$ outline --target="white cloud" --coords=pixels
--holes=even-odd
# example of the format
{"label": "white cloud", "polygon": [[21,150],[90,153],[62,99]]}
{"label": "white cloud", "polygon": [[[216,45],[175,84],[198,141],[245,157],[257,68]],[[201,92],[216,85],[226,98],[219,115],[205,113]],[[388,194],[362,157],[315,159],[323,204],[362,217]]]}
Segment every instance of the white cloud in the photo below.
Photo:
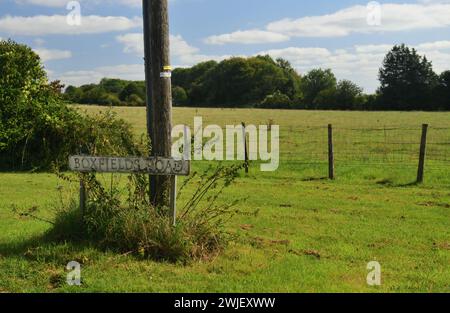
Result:
{"label": "white cloud", "polygon": [[144,43],[143,34],[141,33],[127,33],[129,34],[121,35],[117,36],[116,39],[118,42],[124,45],[124,49],[123,51],[127,53],[132,53],[141,56],[145,55],[144,54]]}
{"label": "white cloud", "polygon": [[437,42],[425,43],[421,44],[417,46],[417,49],[426,51],[435,50],[445,50],[450,49],[450,41],[435,41]]}
{"label": "white cloud", "polygon": [[327,15],[304,17],[297,19],[285,19],[273,22],[267,25],[267,30],[284,34],[294,37],[332,37],[347,36],[353,33],[366,33],[407,31],[423,29],[430,29],[441,28],[450,26],[450,4],[432,3],[434,4],[381,4],[381,24],[377,26],[371,26],[367,21],[369,11],[366,6],[356,5]]}
{"label": "white cloud", "polygon": [[34,49],[34,50],[40,57],[43,62],[47,62],[52,60],[56,60],[67,59],[72,57],[72,53],[70,51],[64,50],[51,49],[41,48],[36,48],[38,49]]}
{"label": "white cloud", "polygon": [[286,35],[274,32],[257,30],[237,31],[229,34],[225,34],[221,35],[211,36],[205,39],[205,43],[213,45],[221,45],[233,43],[246,44],[274,43],[287,41],[291,38]]}
{"label": "white cloud", "polygon": [[69,85],[79,86],[84,84],[93,83],[98,83],[101,79],[105,77],[112,78],[118,78],[128,80],[144,80],[144,64],[125,64],[123,65],[98,67],[90,70],[86,70],[68,71],[63,73],[59,75],[51,74],[52,79],[57,79],[61,80],[64,84]]}
{"label": "white cloud", "polygon": [[32,41],[38,46],[42,46],[47,42],[43,39],[41,38],[37,38]]}
{"label": "white cloud", "polygon": [[[171,57],[176,59],[180,66],[190,66],[197,63],[208,60],[222,60],[230,56],[227,55],[209,55],[199,54],[199,49],[191,45],[183,39],[181,35],[170,35],[170,45]],[[142,57],[144,53],[143,33],[128,33],[130,34],[121,35],[116,37],[117,41],[124,45],[124,52],[135,54]]]}
{"label": "white cloud", "polygon": [[[140,56],[144,56],[144,41],[142,33],[127,33],[129,34],[120,35],[116,37],[117,41],[124,45],[124,52],[128,53],[132,53]],[[180,56],[197,53],[198,49],[190,45],[179,35],[170,35],[170,48],[172,56]]]}
{"label": "white cloud", "polygon": [[[90,83],[98,83],[103,77],[114,78],[119,78],[129,80],[144,80],[144,64],[133,64],[131,65],[104,66],[88,70],[83,70],[69,71],[56,75],[55,73],[51,73],[52,79],[58,79],[67,85],[73,85],[78,86]],[[231,57],[230,55],[211,55],[199,54],[199,49],[190,45],[179,35],[170,35],[171,45],[171,51],[172,57],[176,58],[179,63],[174,67],[182,67],[191,66],[202,61],[213,60],[219,61]],[[122,35],[116,37],[117,41],[124,45],[124,52],[143,56],[144,52],[143,41],[143,37],[142,33],[131,33]]]}
{"label": "white cloud", "polygon": [[119,0],[120,3],[126,5],[133,7],[138,7],[142,6],[142,0]]}
{"label": "white cloud", "polygon": [[268,24],[264,30],[241,30],[234,32],[206,37],[205,42],[211,44],[222,44],[239,43],[243,44],[280,42],[287,41],[293,37],[309,37],[313,38],[324,37],[342,37],[357,33],[362,34],[409,31],[417,30],[445,28],[450,26],[450,0],[445,1],[422,1],[416,4],[396,4],[388,3],[379,5],[380,19],[379,25],[373,25],[368,22],[368,18],[373,11],[372,7],[361,5],[352,6],[327,15],[307,16],[296,19],[286,18]]}
{"label": "white cloud", "polygon": [[0,31],[9,35],[39,36],[60,34],[65,35],[94,34],[109,32],[123,31],[135,28],[142,25],[142,19],[137,17],[131,19],[126,17],[116,16],[98,16],[94,15],[86,16],[82,16],[81,25],[77,26],[72,26],[67,23],[67,17],[64,15],[53,15],[51,16],[41,15],[29,17],[17,16],[7,16],[0,18]]}
{"label": "white cloud", "polygon": [[361,53],[382,53],[384,54],[388,52],[393,46],[392,44],[383,44],[379,45],[356,45],[355,48],[356,52]]}
{"label": "white cloud", "polygon": [[[65,7],[70,0],[17,0],[14,2],[21,4],[35,5],[39,6],[54,7]],[[112,4],[119,4],[128,6],[133,7],[140,7],[142,4],[142,0],[85,0],[78,0],[78,2],[86,2],[86,3],[98,5],[107,3]]]}
{"label": "white cloud", "polygon": [[23,4],[29,4],[42,6],[53,7],[65,7],[66,5],[69,1],[67,0],[16,0],[16,3]]}

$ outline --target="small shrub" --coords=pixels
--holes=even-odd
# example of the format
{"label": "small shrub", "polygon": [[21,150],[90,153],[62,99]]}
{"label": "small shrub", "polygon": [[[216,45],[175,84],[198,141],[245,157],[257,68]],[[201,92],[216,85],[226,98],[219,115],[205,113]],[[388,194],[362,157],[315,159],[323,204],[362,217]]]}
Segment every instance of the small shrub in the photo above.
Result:
{"label": "small shrub", "polygon": [[288,109],[292,107],[292,102],[290,98],[286,95],[280,92],[281,91],[277,91],[273,94],[269,95],[263,100],[259,106],[259,107],[264,108],[272,108],[270,109],[280,108],[278,109],[284,108]]}
{"label": "small shrub", "polygon": [[[238,201],[228,204],[217,204],[217,201],[226,188],[232,184],[242,166],[225,167],[219,166],[215,168],[210,168],[200,175],[195,173],[180,187],[180,193],[190,181],[199,179],[199,187],[180,210],[177,225],[173,226],[170,217],[166,214],[167,210],[156,210],[148,200],[148,177],[144,175],[132,175],[128,176],[127,190],[128,194],[125,200],[117,186],[113,186],[108,190],[92,175],[82,175],[78,178],[84,179],[88,192],[88,201],[84,216],[80,215],[76,200],[72,202],[57,211],[53,226],[48,235],[53,238],[60,240],[73,240],[79,238],[84,238],[96,243],[101,247],[115,249],[124,253],[133,253],[141,257],[174,262],[187,262],[194,259],[207,259],[223,250],[226,246],[230,237],[225,228],[229,219],[237,212],[234,207]],[[70,179],[63,175],[58,174],[65,179]]]}

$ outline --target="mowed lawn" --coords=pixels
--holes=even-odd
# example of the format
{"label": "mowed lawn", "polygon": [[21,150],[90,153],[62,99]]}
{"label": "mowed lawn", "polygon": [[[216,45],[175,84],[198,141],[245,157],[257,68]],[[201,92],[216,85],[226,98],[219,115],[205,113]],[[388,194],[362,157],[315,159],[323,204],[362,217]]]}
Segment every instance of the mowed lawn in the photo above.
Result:
{"label": "mowed lawn", "polygon": [[[93,246],[42,242],[40,238],[50,226],[46,222],[18,216],[11,211],[15,207],[21,209],[37,208],[39,217],[47,219],[61,202],[59,190],[75,192],[76,187],[60,182],[53,174],[0,173],[0,292],[275,292],[450,292],[450,161],[428,164],[424,185],[413,185],[417,170],[414,161],[384,164],[380,162],[352,162],[350,157],[336,165],[336,181],[325,180],[328,165],[309,158],[310,162],[303,162],[302,154],[309,150],[318,156],[326,146],[326,129],[318,128],[315,139],[324,143],[306,144],[310,136],[300,132],[306,127],[324,127],[329,123],[341,128],[392,128],[419,129],[423,122],[439,129],[450,128],[450,113],[352,112],[326,112],[175,108],[174,124],[185,123],[192,126],[194,116],[203,116],[204,125],[213,124],[223,125],[244,123],[257,125],[271,123],[280,125],[281,164],[278,171],[261,173],[257,164],[252,164],[249,175],[241,174],[236,183],[228,189],[222,202],[243,199],[237,207],[247,213],[238,215],[228,224],[229,231],[237,235],[224,252],[212,260],[195,262],[188,265],[160,263],[100,250]],[[118,114],[130,122],[139,135],[145,131],[145,108],[116,108]],[[65,282],[66,264],[73,260],[82,263],[82,287],[69,287]],[[377,287],[369,287],[366,280],[369,271],[366,264],[378,260],[382,270],[382,285]],[[445,131],[431,134],[436,142],[447,142],[450,137]],[[406,141],[415,140],[421,134],[414,131],[401,136]],[[179,202],[183,203],[195,188],[194,183],[183,193]],[[199,171],[207,166],[205,162],[193,162],[193,171]],[[91,115],[105,108],[81,107]],[[445,157],[445,148],[438,151]]]}

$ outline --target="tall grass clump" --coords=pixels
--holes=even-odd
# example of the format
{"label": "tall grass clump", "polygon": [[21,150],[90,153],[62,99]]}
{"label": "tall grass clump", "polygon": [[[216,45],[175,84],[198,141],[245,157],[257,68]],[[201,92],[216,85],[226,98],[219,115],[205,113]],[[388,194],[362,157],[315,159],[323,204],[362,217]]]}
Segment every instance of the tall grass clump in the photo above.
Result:
{"label": "tall grass clump", "polygon": [[242,166],[225,167],[221,165],[215,167],[211,167],[202,173],[194,173],[182,184],[179,195],[191,183],[195,183],[198,187],[184,204],[180,206],[176,227],[173,225],[167,208],[157,209],[150,204],[148,175],[127,175],[126,193],[120,188],[118,183],[111,183],[107,188],[92,174],[81,174],[75,178],[59,174],[62,179],[71,180],[83,179],[88,191],[88,198],[85,213],[81,214],[77,201],[72,200],[57,210],[52,228],[48,234],[51,238],[62,240],[86,240],[97,245],[102,248],[113,249],[121,253],[127,253],[150,259],[185,263],[191,260],[203,260],[208,259],[219,253],[226,247],[231,235],[227,232],[226,227],[228,220],[238,211],[234,208],[238,201],[225,204],[218,201],[225,188],[232,184]]}

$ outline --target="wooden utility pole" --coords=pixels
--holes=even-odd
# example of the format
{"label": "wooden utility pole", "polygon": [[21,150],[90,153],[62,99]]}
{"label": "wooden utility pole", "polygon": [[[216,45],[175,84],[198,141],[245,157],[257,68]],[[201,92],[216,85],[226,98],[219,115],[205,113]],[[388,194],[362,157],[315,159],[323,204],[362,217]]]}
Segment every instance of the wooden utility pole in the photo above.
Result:
{"label": "wooden utility pole", "polygon": [[[172,105],[170,57],[169,44],[170,46],[169,33],[168,0],[143,0],[144,20],[144,39],[146,74],[147,96],[147,125],[152,148],[151,155],[157,157],[171,157]],[[157,207],[170,206],[171,176],[159,176],[157,177],[151,177],[151,202]]]}
{"label": "wooden utility pole", "polygon": [[[150,58],[151,50],[150,25],[150,0],[143,0],[143,17],[144,51],[145,73],[146,95],[146,110],[147,132],[148,137],[152,146],[154,142],[153,123],[152,99],[151,68]],[[149,176],[150,188],[150,199],[154,199],[155,189],[155,183],[156,185],[155,176]],[[150,156],[153,156],[153,148],[150,152]]]}

